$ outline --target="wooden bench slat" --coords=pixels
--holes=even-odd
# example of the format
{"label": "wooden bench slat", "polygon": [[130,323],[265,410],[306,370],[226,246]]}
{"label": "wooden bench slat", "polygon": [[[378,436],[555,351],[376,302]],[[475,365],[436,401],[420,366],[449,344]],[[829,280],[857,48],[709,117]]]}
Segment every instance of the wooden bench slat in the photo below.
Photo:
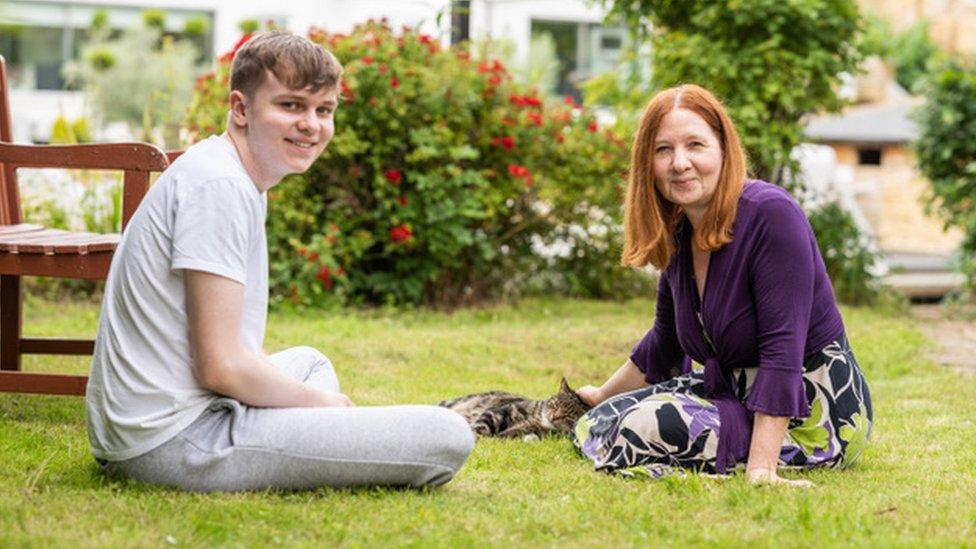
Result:
{"label": "wooden bench slat", "polygon": [[71,232],[55,229],[44,229],[39,231],[9,235],[0,234],[0,252],[34,254],[82,254],[114,250],[121,236],[117,234],[102,234],[83,232]]}
{"label": "wooden bench slat", "polygon": [[13,225],[4,225],[0,226],[0,236],[4,236],[21,234],[38,231],[45,230],[45,228],[39,225],[29,224],[15,224]]}
{"label": "wooden bench slat", "polygon": [[17,249],[11,248],[11,252],[30,254],[34,253],[55,254],[59,248],[62,253],[88,253],[93,246],[108,245],[108,249],[114,249],[119,241],[118,237],[88,233],[62,233],[36,237],[38,238],[27,241],[17,241],[12,243]]}
{"label": "wooden bench slat", "polygon": [[78,253],[93,253],[110,251],[114,251],[118,244],[118,239],[110,241],[88,243],[84,245],[84,252],[80,251],[77,246],[69,245],[55,245],[52,252],[56,255],[62,255]]}

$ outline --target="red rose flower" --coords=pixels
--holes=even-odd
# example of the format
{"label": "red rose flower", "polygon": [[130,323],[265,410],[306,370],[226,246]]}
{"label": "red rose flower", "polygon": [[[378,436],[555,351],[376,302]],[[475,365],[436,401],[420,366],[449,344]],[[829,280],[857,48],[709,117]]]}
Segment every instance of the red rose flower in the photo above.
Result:
{"label": "red rose flower", "polygon": [[340,86],[341,84],[341,94],[344,100],[349,103],[353,103],[356,98],[356,94],[352,87],[344,80],[342,80]]}
{"label": "red rose flower", "polygon": [[366,65],[371,65],[374,61],[374,59],[370,56],[362,56],[361,61]]}
{"label": "red rose flower", "polygon": [[406,242],[411,238],[412,232],[409,227],[403,224],[397,226],[390,229],[390,236],[392,241],[396,243]]}
{"label": "red rose flower", "polygon": [[252,33],[248,32],[243,34],[235,44],[231,50],[222,55],[218,60],[223,63],[232,61],[238,50],[252,37]]}
{"label": "red rose flower", "polygon": [[527,167],[515,164],[510,164],[508,167],[509,174],[518,179],[523,179],[526,187],[531,186],[532,182],[532,176],[531,171]]}
{"label": "red rose flower", "polygon": [[492,139],[491,142],[492,145],[501,147],[507,150],[512,150],[515,146],[516,142],[514,136],[500,136]]}
{"label": "red rose flower", "polygon": [[399,170],[393,169],[387,169],[384,174],[385,178],[394,186],[398,186],[402,180],[402,174]]}
{"label": "red rose flower", "polygon": [[536,126],[542,126],[543,124],[542,115],[538,113],[527,113],[527,117],[530,123],[534,124]]}
{"label": "red rose flower", "polygon": [[592,133],[596,133],[599,129],[597,121],[594,120],[589,123],[587,127],[588,131]]}
{"label": "red rose flower", "polygon": [[234,46],[231,51],[235,53],[252,37],[252,32],[247,32],[242,35]]}
{"label": "red rose flower", "polygon": [[400,82],[396,77],[392,77],[390,80],[390,85],[392,89],[396,89],[400,86]]}
{"label": "red rose flower", "polygon": [[327,266],[323,266],[318,272],[315,277],[323,286],[327,290],[331,290],[333,286],[333,282],[330,268]]}

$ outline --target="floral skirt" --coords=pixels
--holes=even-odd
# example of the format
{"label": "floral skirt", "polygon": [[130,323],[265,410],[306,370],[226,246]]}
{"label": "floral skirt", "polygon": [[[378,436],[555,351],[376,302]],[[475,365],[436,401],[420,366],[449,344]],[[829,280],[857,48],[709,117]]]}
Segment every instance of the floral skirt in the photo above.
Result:
{"label": "floral skirt", "polygon": [[[702,371],[692,372],[669,380],[610,398],[586,413],[576,424],[572,439],[582,454],[593,462],[597,470],[657,477],[689,468],[710,473],[715,472],[715,460],[721,426],[717,407],[704,397],[704,382]],[[845,467],[854,462],[864,449],[870,436],[872,423],[872,408],[869,390],[844,335],[805,360],[803,382],[811,413],[808,419],[792,419],[781,447],[779,462],[781,466],[803,468],[822,466]],[[758,368],[733,370],[736,395],[743,403],[748,396]]]}

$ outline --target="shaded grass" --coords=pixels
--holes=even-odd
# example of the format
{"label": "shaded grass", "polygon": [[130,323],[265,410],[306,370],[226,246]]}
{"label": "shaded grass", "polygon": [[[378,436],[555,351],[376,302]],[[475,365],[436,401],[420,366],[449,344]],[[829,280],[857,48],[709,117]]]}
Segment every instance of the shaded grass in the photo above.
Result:
{"label": "shaded grass", "polygon": [[[219,495],[184,494],[99,475],[88,452],[82,399],[0,394],[0,546],[87,545],[249,545],[270,544],[342,546],[623,545],[819,545],[974,545],[976,537],[976,477],[971,454],[976,445],[976,380],[935,366],[924,358],[925,341],[908,320],[865,309],[845,310],[849,336],[870,384],[875,407],[875,430],[871,445],[852,470],[804,472],[817,486],[809,491],[749,486],[740,478],[713,480],[690,477],[653,481],[618,478],[595,473],[566,440],[550,439],[537,443],[481,440],[459,477],[441,489],[418,491],[377,489]],[[600,382],[624,360],[631,346],[652,323],[652,302],[615,303],[542,299],[504,307],[460,311],[452,315],[426,312],[363,312],[272,314],[266,345],[271,352],[299,343],[322,349],[336,364],[346,392],[359,404],[428,403],[470,392],[500,388],[539,398],[555,390],[560,376],[566,375],[574,385]],[[98,311],[91,305],[30,303],[28,334],[93,335]],[[85,372],[87,358],[29,358],[24,369]]]}

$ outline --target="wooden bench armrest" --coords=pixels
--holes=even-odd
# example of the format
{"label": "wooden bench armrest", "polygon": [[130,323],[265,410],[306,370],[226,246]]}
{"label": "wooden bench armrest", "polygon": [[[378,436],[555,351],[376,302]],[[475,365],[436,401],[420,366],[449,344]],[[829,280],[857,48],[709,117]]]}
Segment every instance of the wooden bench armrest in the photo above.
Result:
{"label": "wooden bench armrest", "polygon": [[169,163],[171,164],[186,151],[182,150],[167,150],[165,154]]}
{"label": "wooden bench armrest", "polygon": [[166,169],[169,164],[166,153],[154,145],[143,143],[120,143],[65,145],[25,145],[0,142],[0,163],[11,169],[23,167],[42,168],[124,170],[123,190],[122,225],[125,228],[149,188],[149,172],[160,172]]}
{"label": "wooden bench armrest", "polygon": [[158,172],[165,170],[168,165],[167,155],[156,146],[144,143],[119,143],[64,145],[30,145],[6,143],[0,143],[0,163],[7,164],[16,167],[78,169],[91,169]]}

